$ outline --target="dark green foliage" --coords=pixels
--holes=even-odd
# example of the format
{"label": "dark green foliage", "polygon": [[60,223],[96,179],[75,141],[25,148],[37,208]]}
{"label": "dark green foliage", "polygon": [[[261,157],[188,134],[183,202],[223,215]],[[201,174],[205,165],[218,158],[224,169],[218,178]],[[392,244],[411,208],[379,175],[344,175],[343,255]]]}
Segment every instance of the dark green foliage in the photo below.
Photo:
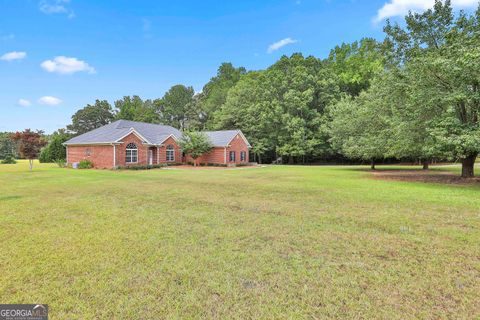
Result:
{"label": "dark green foliage", "polygon": [[246,69],[242,67],[236,68],[230,63],[222,63],[218,69],[215,77],[211,78],[209,82],[204,86],[200,98],[202,114],[201,122],[208,127],[212,127],[215,122],[214,116],[216,111],[222,108],[226,101],[229,90],[238,83],[242,76],[246,74]]}
{"label": "dark green foliage", "polygon": [[93,168],[93,164],[90,160],[84,159],[80,161],[78,165],[78,169],[88,169]]}
{"label": "dark green foliage", "polygon": [[155,104],[161,115],[162,124],[170,125],[181,130],[187,129],[190,121],[195,121],[199,115],[194,99],[194,91],[193,87],[187,87],[183,85],[175,85],[168,90],[162,98],[155,101]]}
{"label": "dark green foliage", "polygon": [[56,162],[58,160],[66,159],[66,149],[63,143],[71,138],[71,134],[67,133],[64,129],[60,129],[52,134],[46,147],[42,148],[39,158],[40,163]]}
{"label": "dark green foliage", "polygon": [[153,165],[137,165],[125,166],[121,166],[117,167],[117,169],[122,170],[146,170],[163,168],[164,167],[168,165],[166,164],[157,164]]}
{"label": "dark green foliage", "polygon": [[6,157],[10,155],[13,155],[14,157],[18,157],[18,143],[15,142],[12,138],[12,133],[8,132],[0,132],[0,159],[4,159]]}
{"label": "dark green foliage", "polygon": [[118,121],[119,119],[152,123],[160,123],[159,113],[156,106],[152,100],[143,100],[138,96],[135,95],[131,97],[129,96],[124,96],[123,99],[115,101],[115,106],[118,111],[115,117]]}
{"label": "dark green foliage", "polygon": [[3,160],[0,161],[1,164],[13,164],[17,163],[17,162],[13,156],[11,155],[6,155]]}
{"label": "dark green foliage", "polygon": [[107,124],[111,122],[114,118],[114,112],[111,105],[105,100],[96,100],[94,105],[89,104],[83,108],[77,111],[72,117],[72,124],[67,126],[68,130],[78,135],[92,130]]}
{"label": "dark green foliage", "polygon": [[338,77],[339,85],[342,91],[352,96],[358,96],[361,91],[368,89],[373,78],[383,71],[384,59],[382,52],[382,46],[375,39],[365,38],[359,41],[356,41],[350,44],[343,44],[334,48],[331,52],[328,59],[330,67],[333,69],[333,73]]}
{"label": "dark green foliage", "polygon": [[43,147],[41,151],[39,157],[39,162],[42,163],[49,163],[53,162],[50,152],[50,149],[47,147]]}

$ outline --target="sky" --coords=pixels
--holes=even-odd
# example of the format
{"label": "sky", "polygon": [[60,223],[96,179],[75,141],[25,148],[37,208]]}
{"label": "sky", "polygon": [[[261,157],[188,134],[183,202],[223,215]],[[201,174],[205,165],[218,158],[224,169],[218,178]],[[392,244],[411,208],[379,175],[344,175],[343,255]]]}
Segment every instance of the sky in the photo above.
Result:
{"label": "sky", "polygon": [[[69,124],[72,116],[77,110],[98,99],[105,99],[112,103],[126,95],[138,95],[146,99],[160,98],[172,85],[179,84],[191,86],[199,93],[223,61],[252,70],[264,69],[283,56],[297,52],[325,59],[332,48],[344,42],[352,42],[363,37],[385,38],[382,30],[386,18],[401,23],[408,10],[421,11],[433,6],[433,0],[245,0],[238,1],[188,0],[177,1],[109,0],[0,0],[0,131],[15,131],[27,128],[43,130],[50,133]],[[474,10],[478,0],[452,0],[455,9]]]}

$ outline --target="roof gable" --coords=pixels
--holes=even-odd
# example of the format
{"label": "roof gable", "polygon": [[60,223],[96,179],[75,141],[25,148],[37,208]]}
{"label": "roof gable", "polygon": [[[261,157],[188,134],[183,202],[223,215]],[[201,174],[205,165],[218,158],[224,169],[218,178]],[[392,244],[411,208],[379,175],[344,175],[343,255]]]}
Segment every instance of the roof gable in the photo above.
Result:
{"label": "roof gable", "polygon": [[236,137],[238,133],[246,143],[248,147],[251,147],[248,141],[240,130],[224,130],[220,131],[210,131],[202,132],[207,135],[207,136],[215,147],[227,147],[235,137]]}

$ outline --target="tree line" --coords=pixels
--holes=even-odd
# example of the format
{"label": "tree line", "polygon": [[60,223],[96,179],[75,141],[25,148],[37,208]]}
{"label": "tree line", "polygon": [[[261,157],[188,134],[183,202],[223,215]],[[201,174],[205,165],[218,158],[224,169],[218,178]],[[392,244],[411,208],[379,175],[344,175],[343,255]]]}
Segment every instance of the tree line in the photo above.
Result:
{"label": "tree line", "polygon": [[473,14],[453,12],[450,1],[437,0],[433,8],[421,13],[409,13],[405,18],[405,25],[394,24],[388,21],[384,27],[385,37],[383,41],[367,38],[334,47],[327,58],[305,57],[300,53],[281,57],[276,63],[264,70],[250,71],[224,62],[199,94],[192,87],[179,84],[172,87],[161,98],[145,100],[138,96],[126,96],[114,102],[113,107],[107,100],[98,100],[77,111],[72,117],[72,123],[49,138],[58,141],[89,131],[118,119],[122,119],[170,125],[184,131],[241,129],[252,144],[252,157],[259,162],[270,162],[281,158],[283,162],[298,163],[332,160],[370,161],[373,169],[376,162],[392,159],[422,161],[425,169],[433,159],[462,162],[462,177],[473,177],[474,162],[480,150],[480,8]]}

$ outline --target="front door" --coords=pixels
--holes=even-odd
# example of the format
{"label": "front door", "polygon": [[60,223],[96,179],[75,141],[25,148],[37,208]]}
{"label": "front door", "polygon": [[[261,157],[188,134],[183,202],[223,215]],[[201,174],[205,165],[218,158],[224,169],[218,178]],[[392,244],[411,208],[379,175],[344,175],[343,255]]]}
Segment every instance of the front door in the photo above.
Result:
{"label": "front door", "polygon": [[148,163],[149,165],[153,165],[153,150],[149,150],[148,153]]}

